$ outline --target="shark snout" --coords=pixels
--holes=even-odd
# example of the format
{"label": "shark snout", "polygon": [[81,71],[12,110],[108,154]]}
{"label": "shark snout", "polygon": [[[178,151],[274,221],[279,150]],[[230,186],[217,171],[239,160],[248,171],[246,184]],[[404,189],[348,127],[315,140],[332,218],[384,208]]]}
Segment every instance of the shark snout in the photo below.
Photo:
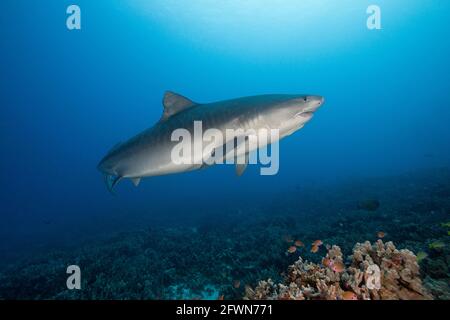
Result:
{"label": "shark snout", "polygon": [[324,104],[325,100],[325,98],[320,96],[318,96],[319,102],[318,100],[319,106],[322,106]]}
{"label": "shark snout", "polygon": [[112,162],[109,156],[106,156],[98,163],[97,168],[101,173],[111,175],[116,175],[115,165]]}
{"label": "shark snout", "polygon": [[320,96],[311,96],[307,99],[309,100],[308,110],[306,111],[310,112],[315,112],[318,108],[322,106],[325,100],[324,97]]}

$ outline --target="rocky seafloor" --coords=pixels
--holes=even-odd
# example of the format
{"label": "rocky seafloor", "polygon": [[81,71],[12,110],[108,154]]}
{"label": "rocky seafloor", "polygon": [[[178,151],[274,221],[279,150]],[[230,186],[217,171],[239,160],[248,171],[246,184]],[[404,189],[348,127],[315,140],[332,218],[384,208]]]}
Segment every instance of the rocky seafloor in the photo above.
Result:
{"label": "rocky seafloor", "polygon": [[[142,230],[117,234],[106,240],[86,243],[75,248],[54,250],[26,257],[2,267],[0,274],[0,299],[228,299],[257,298],[264,299],[345,298],[368,299],[372,298],[393,299],[450,299],[450,227],[450,172],[447,168],[387,178],[372,178],[326,188],[300,186],[281,191],[260,205],[242,205],[234,211],[221,214],[193,225],[173,228],[148,227]],[[361,272],[374,263],[380,266],[386,291],[380,292],[367,292]],[[71,264],[79,265],[82,271],[81,290],[67,290],[66,285],[66,267]],[[311,244],[317,240],[321,243],[313,251]]]}

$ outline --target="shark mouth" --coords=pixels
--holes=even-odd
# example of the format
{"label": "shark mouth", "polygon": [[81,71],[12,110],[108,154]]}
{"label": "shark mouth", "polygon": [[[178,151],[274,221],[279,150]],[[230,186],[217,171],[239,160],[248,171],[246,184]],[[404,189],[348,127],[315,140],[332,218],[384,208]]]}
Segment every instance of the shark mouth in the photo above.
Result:
{"label": "shark mouth", "polygon": [[296,116],[296,117],[311,118],[313,117],[313,112],[300,112],[302,113],[298,113]]}

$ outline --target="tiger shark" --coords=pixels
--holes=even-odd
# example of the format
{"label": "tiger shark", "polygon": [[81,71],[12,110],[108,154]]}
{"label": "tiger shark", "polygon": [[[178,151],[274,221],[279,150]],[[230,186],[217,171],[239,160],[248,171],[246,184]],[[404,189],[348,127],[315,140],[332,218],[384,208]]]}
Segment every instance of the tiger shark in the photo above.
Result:
{"label": "tiger shark", "polygon": [[[163,114],[160,120],[152,127],[121,143],[112,148],[100,162],[97,169],[104,174],[107,187],[111,192],[116,184],[123,179],[130,179],[137,187],[142,178],[156,176],[186,172],[202,168],[206,166],[204,162],[194,161],[181,163],[173,161],[173,150],[180,141],[174,141],[173,136],[174,131],[181,128],[193,134],[196,122],[201,122],[204,130],[214,129],[225,134],[227,130],[241,134],[250,130],[278,130],[278,135],[276,139],[266,141],[268,145],[290,135],[303,127],[312,118],[314,113],[324,102],[324,98],[316,95],[288,94],[271,94],[245,97],[210,103],[197,103],[179,94],[169,91],[164,94],[163,101]],[[244,151],[246,156],[244,162],[236,163],[236,174],[241,175],[247,166],[248,160],[248,153],[263,146],[254,144]],[[224,140],[218,141],[208,152],[213,154],[232,139],[236,142],[237,136],[228,137]],[[204,150],[193,150],[194,158],[199,156],[205,159]],[[239,139],[248,144],[248,140]],[[195,156],[195,152],[203,154]]]}

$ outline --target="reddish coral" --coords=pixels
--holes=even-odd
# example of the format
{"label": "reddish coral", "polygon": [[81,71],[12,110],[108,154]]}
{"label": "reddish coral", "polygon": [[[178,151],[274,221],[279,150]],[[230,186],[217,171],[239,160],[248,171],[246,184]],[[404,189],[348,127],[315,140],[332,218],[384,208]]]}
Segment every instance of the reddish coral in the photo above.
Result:
{"label": "reddish coral", "polygon": [[[409,250],[397,250],[392,242],[383,243],[381,239],[374,244],[368,242],[356,244],[349,259],[350,263],[345,265],[341,250],[338,246],[332,246],[323,260],[327,262],[321,265],[305,261],[301,258],[288,268],[284,283],[274,284],[272,280],[260,281],[255,289],[246,286],[245,299],[290,299],[294,300],[317,299],[337,300],[358,299],[399,299],[403,300],[418,299],[432,299],[432,297],[423,287],[419,272],[419,267],[416,261],[416,256]],[[332,268],[333,264],[340,268]]]}

